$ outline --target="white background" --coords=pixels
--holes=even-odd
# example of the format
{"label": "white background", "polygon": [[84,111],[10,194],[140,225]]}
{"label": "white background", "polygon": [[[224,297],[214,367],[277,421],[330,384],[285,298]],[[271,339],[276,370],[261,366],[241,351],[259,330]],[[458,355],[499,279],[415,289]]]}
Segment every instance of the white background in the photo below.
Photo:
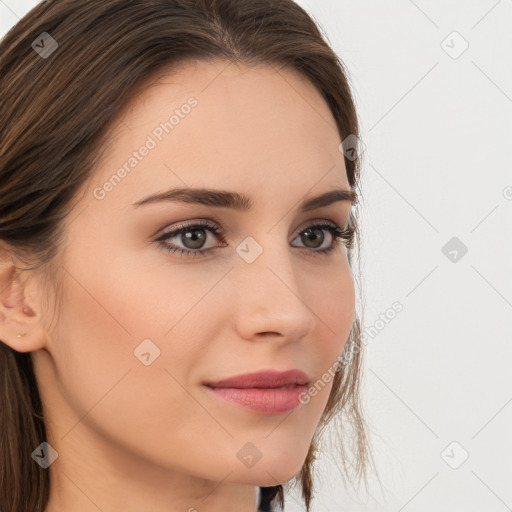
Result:
{"label": "white background", "polygon": [[[358,109],[364,146],[362,223],[365,308],[365,326],[379,325],[378,334],[369,338],[364,384],[364,401],[382,487],[373,476],[367,493],[363,486],[358,493],[344,489],[337,464],[327,456],[320,460],[313,511],[502,512],[512,508],[512,388],[510,379],[512,326],[512,225],[512,0],[456,1],[299,0],[299,4],[311,13],[348,69]],[[16,0],[0,0],[0,30],[1,36],[37,2]],[[454,263],[441,250],[452,237],[457,237],[469,250]],[[398,300],[404,309],[383,327],[376,322]],[[303,511],[298,494],[289,496],[285,506],[287,512]],[[456,469],[449,466],[457,466],[467,451],[468,459]]]}

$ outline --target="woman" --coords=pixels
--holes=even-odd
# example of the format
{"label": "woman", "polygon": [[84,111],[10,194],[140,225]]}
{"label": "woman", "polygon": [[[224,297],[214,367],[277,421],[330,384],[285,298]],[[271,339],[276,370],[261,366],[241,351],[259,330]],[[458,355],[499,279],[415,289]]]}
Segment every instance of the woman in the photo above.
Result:
{"label": "woman", "polygon": [[42,2],[12,28],[0,44],[0,262],[0,394],[0,509],[4,512],[231,510],[245,512],[283,507],[285,485],[300,483],[307,510],[313,494],[313,466],[324,426],[344,414],[338,428],[342,461],[347,471],[344,428],[350,426],[355,448],[355,478],[364,475],[371,456],[359,400],[361,325],[355,309],[352,251],[357,247],[358,121],[342,64],[305,11],[290,0],[57,0]]}

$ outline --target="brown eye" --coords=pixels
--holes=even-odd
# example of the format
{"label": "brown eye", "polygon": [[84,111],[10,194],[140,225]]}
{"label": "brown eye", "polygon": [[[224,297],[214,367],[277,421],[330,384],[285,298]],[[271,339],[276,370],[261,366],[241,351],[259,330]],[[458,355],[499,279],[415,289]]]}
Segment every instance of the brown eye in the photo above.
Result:
{"label": "brown eye", "polygon": [[[321,223],[319,224],[315,224],[297,232],[298,235],[306,248],[311,248],[313,253],[327,254],[341,245],[351,246],[354,234],[353,229],[349,228],[344,229],[333,223]],[[322,233],[327,230],[331,235],[331,243],[326,247],[322,249],[317,248],[321,247],[325,239],[325,235]]]}
{"label": "brown eye", "polygon": [[[186,225],[181,225],[165,233],[156,240],[169,252],[179,252],[186,255],[201,255],[216,247],[203,249],[208,237],[208,231],[218,236],[223,234],[222,230],[217,226],[208,222],[203,222]],[[176,245],[176,242],[169,243],[168,239],[178,238],[177,242],[183,246]]]}
{"label": "brown eye", "polygon": [[315,249],[322,245],[325,238],[324,231],[323,229],[316,227],[311,227],[303,231],[301,237],[301,239],[307,248],[308,247]]}
{"label": "brown eye", "polygon": [[181,242],[189,249],[201,249],[207,238],[206,230],[199,228],[187,228],[186,230],[181,232]]}

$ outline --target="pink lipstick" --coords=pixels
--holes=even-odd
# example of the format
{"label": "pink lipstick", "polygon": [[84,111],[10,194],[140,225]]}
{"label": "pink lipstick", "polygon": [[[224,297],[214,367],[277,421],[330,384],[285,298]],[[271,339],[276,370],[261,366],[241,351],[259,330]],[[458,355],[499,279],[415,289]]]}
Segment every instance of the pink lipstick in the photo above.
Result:
{"label": "pink lipstick", "polygon": [[296,369],[283,372],[271,370],[235,376],[214,382],[205,382],[204,384],[207,390],[222,399],[261,414],[280,414],[295,409],[300,403],[299,398],[300,394],[307,391],[308,377],[305,373]]}

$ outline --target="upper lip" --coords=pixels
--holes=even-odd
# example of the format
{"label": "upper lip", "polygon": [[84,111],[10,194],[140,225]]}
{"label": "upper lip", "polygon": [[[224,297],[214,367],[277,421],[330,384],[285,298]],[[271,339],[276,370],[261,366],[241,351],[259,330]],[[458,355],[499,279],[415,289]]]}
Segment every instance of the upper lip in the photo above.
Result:
{"label": "upper lip", "polygon": [[308,377],[302,370],[295,369],[281,372],[273,370],[269,370],[234,376],[214,382],[205,382],[204,384],[211,387],[222,388],[276,388],[289,385],[306,385],[309,381]]}

